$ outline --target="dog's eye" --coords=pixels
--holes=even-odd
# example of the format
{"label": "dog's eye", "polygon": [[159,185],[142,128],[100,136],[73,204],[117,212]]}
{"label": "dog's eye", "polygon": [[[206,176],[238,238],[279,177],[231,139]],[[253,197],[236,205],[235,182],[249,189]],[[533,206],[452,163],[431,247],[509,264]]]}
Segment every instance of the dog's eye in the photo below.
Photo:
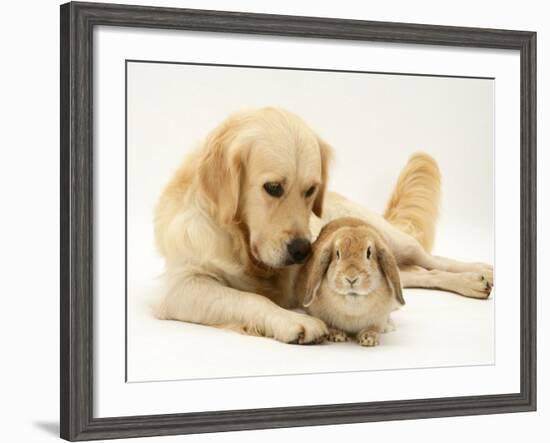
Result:
{"label": "dog's eye", "polygon": [[305,196],[307,198],[308,198],[314,193],[316,188],[315,186],[312,186],[306,191]]}
{"label": "dog's eye", "polygon": [[370,245],[367,249],[366,254],[366,258],[369,259],[370,259],[371,253],[371,249]]}
{"label": "dog's eye", "polygon": [[340,259],[340,254],[339,250],[336,250],[336,255],[337,259]]}
{"label": "dog's eye", "polygon": [[284,192],[284,190],[281,184],[279,183],[272,182],[268,182],[263,185],[264,190],[270,195],[274,197],[278,198],[282,196]]}

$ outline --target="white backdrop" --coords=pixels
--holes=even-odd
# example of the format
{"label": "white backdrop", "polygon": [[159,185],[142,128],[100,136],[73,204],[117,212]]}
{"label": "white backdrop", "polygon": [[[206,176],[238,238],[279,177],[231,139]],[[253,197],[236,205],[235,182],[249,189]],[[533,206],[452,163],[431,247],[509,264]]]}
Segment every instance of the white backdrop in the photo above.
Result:
{"label": "white backdrop", "polygon": [[432,291],[406,290],[407,306],[395,315],[397,332],[383,336],[381,348],[365,350],[352,343],[310,348],[297,348],[216,329],[210,330],[199,326],[154,320],[149,306],[163,295],[158,276],[162,270],[162,261],[154,250],[152,214],[161,190],[187,153],[194,149],[201,139],[230,113],[236,110],[266,106],[279,106],[297,113],[335,149],[329,188],[381,213],[399,174],[411,153],[421,150],[429,153],[439,162],[443,178],[441,221],[435,249],[436,253],[466,260],[493,263],[493,202],[494,80],[355,73],[326,72],[129,62],[127,67],[128,89],[128,357],[128,380],[139,381],[323,372],[395,368],[492,364],[494,360],[494,319],[493,300],[483,302]]}
{"label": "white backdrop", "polygon": [[[5,159],[0,165],[0,177],[4,214],[0,236],[2,243],[3,295],[8,308],[0,325],[4,359],[0,368],[1,406],[6,418],[1,434],[8,441],[58,441],[58,312],[58,239],[58,89],[59,61],[58,2],[33,0],[25,3],[10,3],[4,7],[4,14],[15,19],[7,20],[1,30],[2,50],[10,68],[0,71],[1,111],[4,123],[0,136]],[[538,30],[538,59],[539,147],[550,144],[549,130],[541,123],[549,119],[550,92],[544,81],[549,67],[550,19],[545,3],[532,0],[511,4],[493,1],[482,2],[471,0],[447,3],[429,0],[363,3],[350,0],[307,2],[281,0],[277,2],[260,2],[248,0],[162,0],[156,5],[310,15],[363,19],[533,30]],[[412,441],[461,443],[467,440],[484,440],[514,442],[524,438],[526,432],[536,435],[546,431],[550,417],[548,402],[550,392],[545,377],[539,377],[539,412],[535,413],[452,418],[274,430],[153,438],[143,441],[158,442],[228,442],[329,441],[361,438]],[[544,294],[549,280],[543,271],[547,265],[548,234],[539,229],[539,293]],[[550,200],[544,195],[550,184],[548,173],[539,175],[539,226],[549,221]],[[542,296],[539,300],[539,344],[548,335],[548,328],[542,319],[548,317],[548,303]],[[549,346],[539,346],[539,374],[547,373],[550,354]],[[541,172],[550,166],[550,154],[546,148],[539,151],[539,167]],[[152,1],[119,0],[119,3],[148,4]],[[21,247],[22,234],[34,248]],[[21,264],[29,261],[30,256],[35,264],[32,270]],[[16,17],[24,17],[27,24],[24,28]]]}

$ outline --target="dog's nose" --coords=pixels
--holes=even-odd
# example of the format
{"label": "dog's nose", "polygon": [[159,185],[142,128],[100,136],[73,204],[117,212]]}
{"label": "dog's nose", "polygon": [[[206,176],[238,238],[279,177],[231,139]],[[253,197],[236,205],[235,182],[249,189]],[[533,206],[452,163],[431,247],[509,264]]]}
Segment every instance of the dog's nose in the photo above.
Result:
{"label": "dog's nose", "polygon": [[351,285],[349,286],[353,286],[353,285],[358,279],[358,277],[351,278],[347,277],[346,277],[347,282]]}
{"label": "dog's nose", "polygon": [[304,238],[297,238],[288,243],[287,246],[288,253],[290,257],[294,263],[302,263],[309,254],[311,250],[311,245],[310,241]]}

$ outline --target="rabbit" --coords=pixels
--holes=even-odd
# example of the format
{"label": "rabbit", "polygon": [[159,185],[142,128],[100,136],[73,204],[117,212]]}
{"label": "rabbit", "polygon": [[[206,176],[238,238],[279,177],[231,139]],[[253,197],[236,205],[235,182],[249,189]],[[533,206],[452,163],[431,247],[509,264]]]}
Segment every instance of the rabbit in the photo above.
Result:
{"label": "rabbit", "polygon": [[324,226],[312,247],[312,253],[304,265],[298,278],[296,287],[298,300],[309,314],[324,321],[329,328],[328,340],[338,342],[347,341],[352,334],[361,346],[375,346],[379,344],[379,334],[394,329],[389,313],[405,304],[402,292],[398,266],[392,253],[379,234],[372,226],[361,220],[353,218],[339,218]]}

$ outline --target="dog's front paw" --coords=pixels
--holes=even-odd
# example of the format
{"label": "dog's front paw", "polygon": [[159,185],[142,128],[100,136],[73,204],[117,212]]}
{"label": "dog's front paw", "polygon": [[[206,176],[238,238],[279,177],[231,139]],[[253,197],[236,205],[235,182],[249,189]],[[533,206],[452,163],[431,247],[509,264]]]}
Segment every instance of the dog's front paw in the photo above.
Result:
{"label": "dog's front paw", "polygon": [[330,328],[328,333],[327,340],[333,342],[344,342],[348,340],[348,336],[345,331],[333,328]]}
{"label": "dog's front paw", "polygon": [[289,312],[282,316],[273,320],[272,325],[272,336],[277,340],[285,343],[298,344],[316,344],[324,342],[329,332],[327,327],[323,321],[305,314],[288,311]]}
{"label": "dog's front paw", "polygon": [[357,341],[361,346],[365,346],[370,347],[379,345],[378,332],[370,330],[362,330],[364,331],[360,331],[357,335]]}

